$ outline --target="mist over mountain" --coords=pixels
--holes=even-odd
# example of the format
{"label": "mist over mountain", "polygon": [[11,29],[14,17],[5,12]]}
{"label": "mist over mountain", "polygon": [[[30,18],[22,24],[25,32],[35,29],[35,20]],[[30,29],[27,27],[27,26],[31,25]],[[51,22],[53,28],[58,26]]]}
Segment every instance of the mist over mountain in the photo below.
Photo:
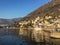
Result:
{"label": "mist over mountain", "polygon": [[14,24],[14,23],[19,21],[21,18],[19,18],[7,19],[0,18],[0,24]]}

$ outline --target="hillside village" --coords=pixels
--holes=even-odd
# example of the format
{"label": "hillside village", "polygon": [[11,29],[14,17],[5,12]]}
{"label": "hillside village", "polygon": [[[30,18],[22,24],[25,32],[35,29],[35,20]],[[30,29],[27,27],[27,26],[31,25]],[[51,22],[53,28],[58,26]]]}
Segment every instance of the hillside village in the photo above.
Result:
{"label": "hillside village", "polygon": [[[35,39],[39,41],[37,41],[37,42],[41,41],[41,43],[44,38],[45,38],[45,41],[50,42],[49,38],[50,40],[50,37],[59,38],[60,38],[60,2],[59,4],[60,1],[55,0],[57,1],[53,0],[53,4],[52,2],[48,3],[50,4],[45,6],[48,8],[44,9],[42,8],[41,10],[41,8],[38,9],[27,16],[22,19],[19,23],[20,27],[20,35],[26,35],[26,37],[29,33],[30,31],[32,38],[35,38],[33,36],[37,37]],[[49,5],[52,5],[52,4],[54,5],[49,7]],[[31,31],[33,32],[31,34],[30,30]],[[37,36],[37,32],[39,35]],[[43,11],[41,11],[42,9],[43,9]],[[43,7],[46,5],[42,6]],[[55,1],[55,2],[54,3],[54,1]],[[39,11],[40,9],[40,12]],[[38,12],[38,13],[37,14],[37,12]],[[27,32],[27,30],[28,30],[28,31]],[[45,34],[45,37],[44,36]],[[41,38],[38,38],[39,37]],[[34,40],[34,39],[33,39],[33,40]]]}
{"label": "hillside village", "polygon": [[[39,8],[27,15],[28,16],[22,17],[22,18],[13,18],[13,19],[0,19],[0,43],[1,45],[60,45],[60,0],[52,0],[46,4],[38,8]],[[15,6],[15,7],[13,7],[15,9],[11,10],[15,14],[13,11],[13,10],[15,11],[16,8],[18,8],[20,11],[23,11],[24,10],[24,11],[28,11],[28,10],[24,10],[24,9],[27,9],[25,7],[27,7],[28,8],[28,6],[27,5],[24,5],[24,3],[26,3],[27,4],[26,2],[28,2],[29,5],[29,2],[30,2],[29,0],[22,1],[22,4],[20,3],[21,0],[16,0],[12,2],[12,0],[10,1],[5,0],[5,2],[0,2],[4,4],[5,3],[6,3],[4,6],[4,9],[6,4],[9,4],[7,5],[9,7],[9,13],[10,13],[10,7],[11,7],[11,9],[13,8],[11,6]],[[24,7],[24,9],[23,10],[22,9],[20,10],[19,6],[21,7],[20,4],[22,5],[23,4],[24,6],[23,7]],[[10,4],[13,4],[13,5],[10,5]],[[36,0],[35,1],[38,3]],[[29,6],[31,8],[30,5]],[[18,4],[18,5],[15,4]],[[25,2],[25,1],[27,1]],[[16,2],[18,2],[16,3]],[[32,4],[34,4],[32,3]],[[18,6],[16,7],[16,6]],[[19,11],[18,12],[19,13]],[[22,13],[21,14],[22,15]],[[17,15],[18,16],[18,14]],[[16,16],[14,15],[14,16]],[[32,0],[31,0],[32,1]],[[40,1],[41,1],[41,0]],[[42,0],[43,1],[43,0]],[[7,2],[6,2],[7,1]],[[8,3],[9,2],[9,3]],[[10,2],[11,2],[11,3]],[[40,3],[40,2],[39,2]],[[31,3],[30,3],[31,4]],[[3,6],[3,5],[2,5]],[[8,5],[9,5],[9,6]],[[18,5],[19,5],[19,6]],[[34,7],[35,8],[35,7]],[[7,8],[8,9],[8,8]],[[17,10],[16,10],[17,11]],[[24,13],[24,12],[23,12]],[[10,15],[11,16],[11,15]],[[7,17],[8,17],[8,16]]]}
{"label": "hillside village", "polygon": [[[20,25],[20,27],[25,27],[27,28],[32,27],[30,28],[40,27],[40,26],[44,29],[50,26],[50,30],[51,28],[55,29],[60,28],[60,14],[58,17],[48,16],[48,15],[43,18],[40,18],[39,16],[34,20],[23,21],[19,23]],[[47,28],[46,30],[48,30]]]}

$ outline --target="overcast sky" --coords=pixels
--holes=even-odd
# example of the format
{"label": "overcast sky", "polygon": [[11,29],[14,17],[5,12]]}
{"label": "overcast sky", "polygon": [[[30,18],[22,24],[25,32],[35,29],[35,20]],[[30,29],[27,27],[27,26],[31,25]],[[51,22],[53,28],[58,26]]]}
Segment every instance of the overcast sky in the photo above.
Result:
{"label": "overcast sky", "polygon": [[52,0],[0,0],[0,18],[8,18],[6,19],[10,18],[14,18],[23,17],[27,15],[31,12],[35,10],[41,6],[51,1]]}

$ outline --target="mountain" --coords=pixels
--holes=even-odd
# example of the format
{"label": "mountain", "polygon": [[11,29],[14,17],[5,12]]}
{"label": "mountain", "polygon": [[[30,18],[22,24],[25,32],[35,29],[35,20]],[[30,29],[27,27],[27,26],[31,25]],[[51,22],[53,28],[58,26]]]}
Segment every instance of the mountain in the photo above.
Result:
{"label": "mountain", "polygon": [[47,15],[57,16],[60,15],[60,0],[51,0],[53,1],[49,2],[46,4],[40,7],[26,16],[19,21],[30,20],[34,19],[38,16],[43,17]]}
{"label": "mountain", "polygon": [[0,24],[14,24],[14,23],[19,21],[21,18],[19,18],[7,19],[0,18]]}
{"label": "mountain", "polygon": [[37,16],[38,18],[38,16],[43,18],[43,17],[47,15],[56,16],[60,15],[60,0],[51,0],[53,1],[49,2],[46,4],[40,7],[26,16],[23,18],[19,18],[7,19],[0,19],[0,24],[12,24],[16,22],[28,20],[34,20]]}

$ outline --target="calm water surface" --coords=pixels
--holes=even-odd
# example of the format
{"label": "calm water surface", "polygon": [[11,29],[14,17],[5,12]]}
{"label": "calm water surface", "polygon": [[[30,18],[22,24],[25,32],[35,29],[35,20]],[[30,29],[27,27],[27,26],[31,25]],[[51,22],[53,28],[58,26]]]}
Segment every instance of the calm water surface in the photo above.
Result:
{"label": "calm water surface", "polygon": [[29,43],[29,44],[28,43],[28,41],[26,41],[25,37],[19,36],[17,36],[19,32],[19,30],[11,29],[0,28],[0,45],[2,45],[33,45]]}
{"label": "calm water surface", "polygon": [[[0,29],[0,45],[37,45],[37,43],[35,42],[25,40],[27,39],[27,37],[17,36],[19,32],[19,30],[7,29]],[[39,42],[38,45],[41,45]]]}
{"label": "calm water surface", "polygon": [[0,45],[28,45],[28,44],[24,38],[17,36],[6,35],[4,36],[0,36]]}

